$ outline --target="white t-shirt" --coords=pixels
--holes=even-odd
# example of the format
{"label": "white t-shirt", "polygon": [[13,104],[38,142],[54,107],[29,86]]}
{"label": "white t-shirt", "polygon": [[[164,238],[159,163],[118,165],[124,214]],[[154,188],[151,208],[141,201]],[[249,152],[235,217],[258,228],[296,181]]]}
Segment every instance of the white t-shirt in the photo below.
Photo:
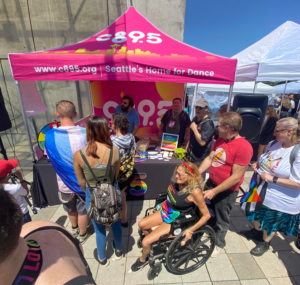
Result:
{"label": "white t-shirt", "polygon": [[[295,107],[295,103],[292,99],[290,102],[293,108]],[[291,112],[292,110],[293,109],[289,109],[288,112]]]}
{"label": "white t-shirt", "polygon": [[[282,142],[277,142],[271,148],[270,146],[272,142],[268,145],[267,150],[259,159],[259,168],[258,173],[261,174],[265,172],[277,177],[285,179],[289,179],[295,182],[300,184],[300,151],[297,155],[292,167],[291,168],[290,161],[290,154],[294,147],[294,146],[287,148],[282,148]],[[300,188],[291,188],[277,184],[278,183],[268,182],[267,190],[265,198],[263,204],[271,209],[290,214],[294,215],[300,213]]]}
{"label": "white t-shirt", "polygon": [[27,203],[23,196],[25,196],[27,195],[27,191],[20,185],[22,184],[14,184],[8,183],[10,184],[4,184],[4,190],[6,191],[14,197],[18,203],[22,211],[23,215],[27,213],[29,211],[27,207]]}

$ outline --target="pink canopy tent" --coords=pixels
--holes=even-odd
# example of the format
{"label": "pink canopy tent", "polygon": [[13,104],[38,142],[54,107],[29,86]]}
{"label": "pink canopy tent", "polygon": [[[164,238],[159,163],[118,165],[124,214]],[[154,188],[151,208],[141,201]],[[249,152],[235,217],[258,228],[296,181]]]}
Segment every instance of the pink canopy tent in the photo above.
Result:
{"label": "pink canopy tent", "polygon": [[13,77],[17,80],[87,80],[91,81],[99,80],[173,82],[182,83],[204,83],[233,85],[235,77],[237,60],[214,55],[187,45],[174,39],[160,31],[131,6],[127,11],[108,27],[104,30],[85,40],[65,47],[43,51],[20,54],[9,54]]}
{"label": "pink canopy tent", "polygon": [[[189,83],[226,84],[231,87],[234,83],[237,60],[219,56],[200,50],[178,41],[167,35],[158,29],[132,7],[131,7],[106,29],[83,41],[67,46],[49,50],[20,54],[9,54],[8,57],[10,62],[12,74],[16,82],[24,121],[30,145],[31,141],[24,109],[24,103],[27,99],[20,91],[17,81],[50,81],[63,80],[110,81],[137,81]],[[32,150],[33,160],[34,155]]]}

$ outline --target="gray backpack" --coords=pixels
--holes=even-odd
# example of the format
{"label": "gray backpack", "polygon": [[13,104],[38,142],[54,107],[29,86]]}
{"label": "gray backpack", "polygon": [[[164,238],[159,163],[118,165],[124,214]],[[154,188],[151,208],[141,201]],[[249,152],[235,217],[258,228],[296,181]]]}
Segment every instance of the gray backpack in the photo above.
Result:
{"label": "gray backpack", "polygon": [[[293,166],[293,164],[296,158],[298,153],[300,150],[300,143],[297,143],[293,149],[290,154],[290,165]],[[270,148],[278,142],[277,140],[273,140],[275,141],[271,141],[273,142],[271,143]]]}
{"label": "gray backpack", "polygon": [[120,219],[121,209],[120,197],[118,193],[116,188],[110,183],[108,183],[108,177],[111,165],[113,151],[111,148],[109,159],[106,170],[105,176],[100,178],[96,177],[87,159],[80,149],[81,156],[83,160],[88,167],[96,182],[96,188],[91,188],[87,180],[86,180],[89,190],[91,194],[91,202],[88,209],[88,215],[91,219],[95,220],[96,223],[104,225],[110,225],[114,223]]}

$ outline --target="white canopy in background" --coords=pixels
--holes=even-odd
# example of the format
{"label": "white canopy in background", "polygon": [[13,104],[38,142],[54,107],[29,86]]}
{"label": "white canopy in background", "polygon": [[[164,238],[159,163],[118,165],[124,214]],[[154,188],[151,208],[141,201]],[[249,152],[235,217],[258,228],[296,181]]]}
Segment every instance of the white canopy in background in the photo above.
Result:
{"label": "white canopy in background", "polygon": [[[197,95],[193,104],[201,98],[206,98],[209,102],[209,109],[213,116],[218,112],[221,106],[228,103],[228,99],[229,91],[228,85],[203,84],[198,84]],[[233,88],[232,99],[231,106],[235,95],[241,93],[253,93],[255,82],[235,82]],[[256,91],[255,93],[267,94],[269,98],[269,104],[274,105],[274,99],[276,95],[276,88],[263,83],[257,83]],[[196,88],[196,84],[187,84],[187,88]],[[194,108],[192,106],[192,112],[191,117],[193,117]]]}
{"label": "white canopy in background", "polygon": [[236,77],[235,81],[272,81],[295,80],[300,80],[300,25],[291,21],[287,21],[269,34],[249,47],[232,57],[238,59]]}
{"label": "white canopy in background", "polygon": [[[293,82],[287,83],[287,88],[286,86],[285,94],[291,93],[300,94],[300,81],[296,81],[298,82]],[[277,95],[278,94],[282,94],[284,92],[285,84],[282,84],[275,86]]]}

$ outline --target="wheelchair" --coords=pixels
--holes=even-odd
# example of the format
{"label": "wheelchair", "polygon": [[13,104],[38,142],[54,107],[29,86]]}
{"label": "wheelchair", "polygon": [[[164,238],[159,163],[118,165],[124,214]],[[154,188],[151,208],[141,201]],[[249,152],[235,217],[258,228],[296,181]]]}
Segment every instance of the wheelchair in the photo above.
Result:
{"label": "wheelchair", "polygon": [[[214,230],[209,225],[204,225],[193,233],[192,238],[182,247],[181,243],[184,239],[181,234],[187,229],[199,221],[201,214],[198,208],[195,206],[187,213],[181,213],[179,217],[173,222],[171,224],[171,229],[169,233],[161,236],[158,241],[154,242],[151,246],[149,257],[149,264],[150,268],[147,274],[148,280],[152,280],[159,275],[162,269],[162,263],[164,263],[168,271],[174,274],[181,275],[193,272],[205,264],[211,255],[214,249],[216,239]],[[165,201],[167,197],[167,193],[157,195],[155,206],[147,209],[145,213],[145,218],[155,211],[157,205]],[[142,241],[145,236],[139,228],[139,233],[140,237],[137,241],[137,246],[142,249]],[[174,237],[167,238],[170,234]]]}

